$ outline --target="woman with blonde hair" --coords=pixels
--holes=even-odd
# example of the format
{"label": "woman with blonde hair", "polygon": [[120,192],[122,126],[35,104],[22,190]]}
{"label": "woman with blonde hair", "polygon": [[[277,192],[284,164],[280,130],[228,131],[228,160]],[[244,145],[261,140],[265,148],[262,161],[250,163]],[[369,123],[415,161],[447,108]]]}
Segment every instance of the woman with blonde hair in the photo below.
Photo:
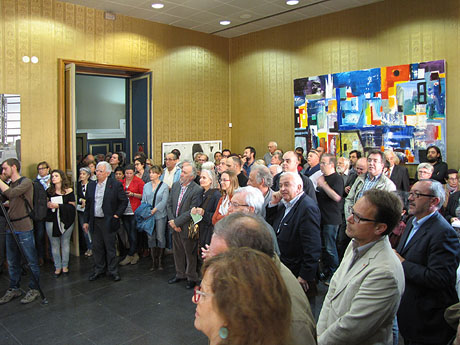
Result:
{"label": "woman with blonde hair", "polygon": [[246,247],[236,248],[206,260],[203,266],[203,279],[201,285],[196,287],[193,300],[196,305],[194,326],[208,337],[210,345],[222,345],[226,344],[237,345],[281,345],[290,343],[291,300],[284,282],[273,260],[266,254]]}
{"label": "woman with blonde hair", "polygon": [[219,201],[217,205],[216,210],[212,218],[212,224],[215,225],[219,220],[223,218],[228,214],[228,210],[230,202],[235,190],[239,188],[238,178],[235,172],[228,170],[222,173],[220,181],[221,191],[222,196]]}

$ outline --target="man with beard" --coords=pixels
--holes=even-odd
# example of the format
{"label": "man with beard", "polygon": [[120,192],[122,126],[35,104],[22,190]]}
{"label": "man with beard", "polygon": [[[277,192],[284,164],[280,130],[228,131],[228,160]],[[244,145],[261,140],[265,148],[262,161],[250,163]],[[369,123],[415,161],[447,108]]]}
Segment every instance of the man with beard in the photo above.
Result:
{"label": "man with beard", "polygon": [[434,170],[432,174],[431,179],[438,181],[443,184],[447,183],[445,180],[447,176],[448,164],[442,161],[442,157],[440,149],[436,146],[433,145],[428,147],[426,156],[429,163],[433,166]]}

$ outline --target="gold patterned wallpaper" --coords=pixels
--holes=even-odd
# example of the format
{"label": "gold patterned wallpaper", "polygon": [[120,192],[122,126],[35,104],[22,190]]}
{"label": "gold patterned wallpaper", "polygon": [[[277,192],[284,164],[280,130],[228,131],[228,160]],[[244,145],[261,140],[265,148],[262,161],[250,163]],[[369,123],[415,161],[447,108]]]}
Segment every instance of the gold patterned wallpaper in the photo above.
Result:
{"label": "gold patterned wallpaper", "polygon": [[[22,160],[26,175],[34,176],[36,162],[47,159],[54,168],[58,164],[58,58],[84,60],[99,63],[149,68],[153,73],[153,112],[154,158],[159,163],[161,159],[161,142],[222,139],[225,146],[230,145],[229,118],[229,64],[228,39],[118,15],[115,21],[105,20],[103,11],[53,0],[0,0],[0,93],[16,93],[21,95]],[[23,55],[39,57],[39,64],[22,63]]]}
{"label": "gold patterned wallpaper", "polygon": [[278,27],[231,39],[230,44],[231,81],[232,150],[242,151],[246,145],[254,145],[260,157],[267,151],[267,141],[277,140],[280,147],[286,151],[294,146],[293,100],[293,80],[297,78],[369,68],[443,59],[447,61],[447,131],[448,164],[456,169],[460,168],[460,119],[458,113],[460,106],[460,1],[456,0],[387,0],[374,4]]}

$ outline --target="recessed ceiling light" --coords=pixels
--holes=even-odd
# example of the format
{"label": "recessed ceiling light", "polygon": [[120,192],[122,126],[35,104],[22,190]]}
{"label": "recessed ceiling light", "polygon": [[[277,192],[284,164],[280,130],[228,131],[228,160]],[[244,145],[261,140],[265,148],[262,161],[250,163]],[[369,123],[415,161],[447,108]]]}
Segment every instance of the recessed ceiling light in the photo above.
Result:
{"label": "recessed ceiling light", "polygon": [[23,55],[22,60],[24,63],[29,63],[30,61],[30,57],[28,56],[24,56]]}
{"label": "recessed ceiling light", "polygon": [[150,6],[152,6],[152,8],[156,9],[160,9],[164,7],[164,4],[160,3],[154,3]]}
{"label": "recessed ceiling light", "polygon": [[243,14],[239,17],[242,19],[248,19],[252,17],[250,14]]}
{"label": "recessed ceiling light", "polygon": [[39,60],[38,57],[34,56],[31,57],[31,62],[35,64],[38,63]]}
{"label": "recessed ceiling light", "polygon": [[223,20],[219,22],[221,23],[220,24],[225,26],[231,24],[231,21],[227,20]]}
{"label": "recessed ceiling light", "polygon": [[296,5],[299,3],[299,0],[287,0],[286,3],[286,4],[291,6]]}

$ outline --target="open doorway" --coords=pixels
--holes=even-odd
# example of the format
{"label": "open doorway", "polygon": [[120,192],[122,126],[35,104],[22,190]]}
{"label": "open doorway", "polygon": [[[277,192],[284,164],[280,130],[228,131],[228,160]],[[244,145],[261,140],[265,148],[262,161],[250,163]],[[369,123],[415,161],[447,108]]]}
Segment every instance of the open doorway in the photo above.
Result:
{"label": "open doorway", "polygon": [[[58,165],[60,169],[66,172],[75,187],[78,178],[77,167],[77,151],[83,155],[87,153],[99,153],[102,148],[111,152],[125,150],[128,161],[139,148],[149,156],[153,154],[152,102],[152,73],[148,69],[124,66],[106,65],[73,60],[59,60],[59,150]],[[117,117],[112,116],[114,109],[106,109],[109,113],[103,113],[99,110],[92,112],[91,107],[87,107],[85,111],[91,111],[96,121],[92,122],[96,128],[78,128],[78,123],[76,108],[77,76],[83,78],[89,76],[93,77],[93,83],[97,83],[106,78],[125,81],[125,116],[118,114],[119,125],[114,127],[113,122]],[[75,255],[79,256],[79,246],[78,231],[74,231],[71,251]],[[93,100],[92,108],[98,108],[97,100]],[[113,123],[107,126],[103,123]]]}

